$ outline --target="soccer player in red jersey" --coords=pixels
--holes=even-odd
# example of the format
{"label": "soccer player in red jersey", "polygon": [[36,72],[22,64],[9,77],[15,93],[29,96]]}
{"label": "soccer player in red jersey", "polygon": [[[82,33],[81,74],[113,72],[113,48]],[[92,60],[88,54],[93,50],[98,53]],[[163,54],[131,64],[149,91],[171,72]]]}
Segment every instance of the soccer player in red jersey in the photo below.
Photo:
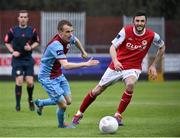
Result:
{"label": "soccer player in red jersey", "polygon": [[122,28],[116,37],[112,42],[112,44],[110,47],[110,53],[112,61],[102,77],[99,83],[91,90],[88,93],[85,97],[79,109],[72,119],[72,124],[77,125],[83,116],[83,114],[90,104],[95,101],[96,97],[102,93],[105,89],[121,79],[124,81],[125,87],[123,94],[116,112],[113,116],[117,119],[119,126],[123,125],[122,118],[122,114],[125,110],[130,102],[133,94],[135,84],[137,81],[141,72],[142,67],[141,66],[143,59],[146,55],[152,43],[159,48],[153,61],[148,70],[148,72],[152,79],[156,79],[157,73],[156,66],[159,60],[163,55],[165,51],[165,47],[164,42],[159,35],[151,30],[146,28],[147,18],[145,11],[138,11],[133,18],[133,25],[128,25]]}

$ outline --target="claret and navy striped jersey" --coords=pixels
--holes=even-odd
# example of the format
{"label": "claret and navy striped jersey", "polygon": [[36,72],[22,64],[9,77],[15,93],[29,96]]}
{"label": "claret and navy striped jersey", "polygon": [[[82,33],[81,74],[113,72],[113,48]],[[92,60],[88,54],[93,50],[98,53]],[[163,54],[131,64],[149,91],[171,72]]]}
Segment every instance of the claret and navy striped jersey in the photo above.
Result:
{"label": "claret and navy striped jersey", "polygon": [[61,65],[58,60],[65,59],[66,59],[66,54],[68,51],[69,47],[73,45],[76,41],[75,36],[72,36],[70,40],[70,43],[67,43],[63,42],[63,41],[58,34],[56,35],[55,35],[53,39],[49,42],[45,50],[41,59],[40,68],[39,75],[38,73],[39,78],[44,78],[53,79],[61,75],[62,74]]}

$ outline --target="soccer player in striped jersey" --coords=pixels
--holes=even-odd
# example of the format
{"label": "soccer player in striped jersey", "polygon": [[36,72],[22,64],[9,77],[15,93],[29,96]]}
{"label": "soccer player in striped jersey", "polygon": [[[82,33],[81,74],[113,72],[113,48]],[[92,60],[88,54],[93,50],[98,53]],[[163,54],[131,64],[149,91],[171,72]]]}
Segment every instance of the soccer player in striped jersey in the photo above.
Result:
{"label": "soccer player in striped jersey", "polygon": [[49,96],[49,98],[45,99],[38,99],[34,102],[37,108],[37,112],[40,116],[42,114],[42,110],[44,106],[55,105],[55,103],[58,107],[57,109],[58,127],[61,128],[70,128],[74,127],[70,125],[68,126],[67,127],[64,123],[64,113],[66,109],[67,105],[71,105],[71,92],[69,84],[67,80],[63,74],[61,67],[65,69],[74,69],[84,67],[88,67],[97,65],[100,62],[97,60],[90,59],[87,61],[78,63],[68,62],[66,55],[70,47],[75,45],[76,46],[80,49],[83,58],[88,56],[83,47],[81,43],[77,37],[73,35],[73,28],[72,24],[68,21],[67,20],[63,20],[58,23],[58,32],[52,39],[48,44],[45,50],[41,59],[39,75],[38,73],[38,79],[44,89],[45,89]]}

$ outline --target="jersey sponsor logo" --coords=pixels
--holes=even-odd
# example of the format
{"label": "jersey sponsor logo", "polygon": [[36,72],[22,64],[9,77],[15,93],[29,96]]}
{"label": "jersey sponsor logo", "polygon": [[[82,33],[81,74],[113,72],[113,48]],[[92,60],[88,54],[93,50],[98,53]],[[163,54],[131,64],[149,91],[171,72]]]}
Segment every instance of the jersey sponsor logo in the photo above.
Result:
{"label": "jersey sponsor logo", "polygon": [[56,51],[57,55],[63,55],[64,53],[64,51],[62,50],[58,50]]}
{"label": "jersey sponsor logo", "polygon": [[142,45],[135,45],[131,43],[130,42],[126,43],[126,48],[130,50],[136,50],[136,49],[140,50],[144,50],[145,49],[147,45],[147,41],[145,40],[143,40],[142,43]]}

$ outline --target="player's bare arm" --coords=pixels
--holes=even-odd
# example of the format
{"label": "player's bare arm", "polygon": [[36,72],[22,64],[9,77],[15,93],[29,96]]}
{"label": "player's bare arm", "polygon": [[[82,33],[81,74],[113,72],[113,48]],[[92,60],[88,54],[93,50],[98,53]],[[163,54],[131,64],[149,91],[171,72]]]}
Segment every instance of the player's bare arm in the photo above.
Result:
{"label": "player's bare arm", "polygon": [[60,64],[66,69],[72,69],[84,67],[97,66],[95,65],[99,64],[99,61],[97,60],[90,59],[86,62],[75,63],[69,62],[65,59],[61,60],[63,59],[59,60]]}
{"label": "player's bare arm", "polygon": [[9,43],[5,43],[5,45],[11,54],[12,53],[14,52],[14,49],[13,49],[11,44]]}
{"label": "player's bare arm", "polygon": [[88,59],[88,54],[87,53],[84,49],[84,48],[81,43],[79,39],[78,38],[74,38],[76,39],[76,46],[81,52],[81,57],[86,59],[87,57]]}
{"label": "player's bare arm", "polygon": [[165,46],[164,46],[160,48],[159,48],[156,55],[154,60],[150,66],[148,72],[148,73],[153,80],[155,80],[157,77],[157,73],[156,66],[158,62],[163,55],[165,51]]}
{"label": "player's bare arm", "polygon": [[111,45],[110,49],[110,53],[112,60],[114,64],[114,66],[116,71],[120,71],[124,69],[123,68],[122,64],[118,61],[117,57],[117,53],[115,48],[114,45]]}
{"label": "player's bare arm", "polygon": [[8,49],[10,53],[13,53],[11,54],[15,57],[19,57],[20,56],[20,52],[16,51],[13,50],[15,49],[13,49],[11,44],[9,43],[5,43],[5,45]]}

